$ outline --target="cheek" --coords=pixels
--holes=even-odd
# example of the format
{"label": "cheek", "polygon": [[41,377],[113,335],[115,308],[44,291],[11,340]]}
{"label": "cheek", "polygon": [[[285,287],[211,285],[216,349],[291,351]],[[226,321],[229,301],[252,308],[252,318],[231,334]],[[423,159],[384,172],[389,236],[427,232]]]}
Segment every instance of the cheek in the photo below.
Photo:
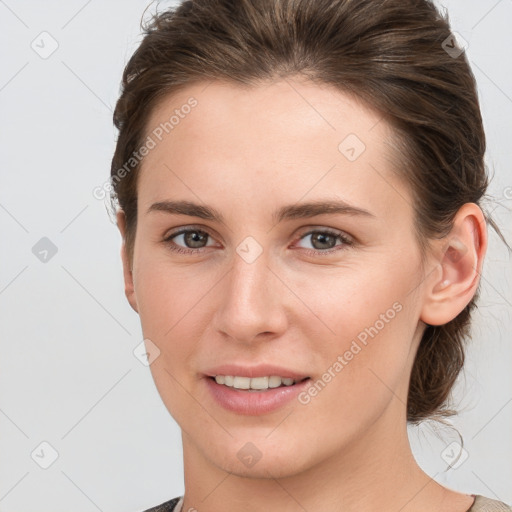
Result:
{"label": "cheek", "polygon": [[[357,338],[362,344],[376,336],[391,336],[400,324],[413,322],[412,302],[414,298],[411,292],[417,284],[419,277],[417,268],[406,261],[397,261],[392,257],[378,257],[378,264],[368,264],[352,265],[346,268],[334,269],[329,273],[317,271],[298,281],[296,276],[288,275],[288,282],[293,284],[293,290],[299,290],[309,310],[315,314],[315,319],[311,314],[307,315],[309,324],[323,331],[323,339],[331,339],[330,343],[319,344],[313,339],[308,340],[315,343],[313,349],[318,350],[324,348],[328,350],[334,347],[338,350],[344,348],[347,342]],[[307,329],[306,323],[302,321],[300,329]],[[301,323],[301,317],[297,314],[295,320]],[[406,306],[409,312],[404,314]]]}
{"label": "cheek", "polygon": [[371,312],[359,313],[359,318],[364,317],[363,327],[357,326],[349,319],[351,326],[344,332],[342,319],[339,323],[339,335],[322,346],[323,368],[308,390],[300,398],[298,412],[311,432],[322,432],[322,442],[318,449],[347,444],[361,436],[363,431],[371,427],[389,410],[402,410],[406,409],[410,365],[411,361],[409,352],[411,331],[410,310],[404,305],[400,310],[400,304],[396,304],[395,309],[382,309],[387,319],[387,323]]}
{"label": "cheek", "polygon": [[143,243],[139,245],[139,250],[136,254],[134,270],[134,287],[142,326],[144,335],[149,337],[153,336],[158,339],[164,339],[172,334],[172,329],[187,312],[193,308],[193,300],[194,290],[199,293],[198,289],[194,287],[195,283],[190,269],[173,266],[165,256],[164,252],[158,249],[151,249],[146,242],[147,248],[142,248]]}
{"label": "cheek", "polygon": [[155,382],[160,391],[164,389],[169,389],[169,397],[176,396],[177,381],[182,382],[180,375],[184,373],[186,362],[194,350],[193,332],[187,332],[187,328],[195,314],[197,316],[194,305],[198,303],[200,290],[191,285],[183,276],[188,272],[170,268],[168,262],[158,260],[149,254],[140,254],[134,272],[134,285],[141,325],[144,338],[150,339],[160,350],[159,356],[150,366]]}
{"label": "cheek", "polygon": [[197,346],[195,339],[198,332],[195,322],[199,314],[201,291],[182,276],[188,272],[171,270],[167,264],[145,261],[141,259],[137,272],[135,289],[138,303],[143,336],[151,340],[161,352],[149,367],[157,389],[169,412],[179,424],[187,425],[196,417],[201,418],[201,411],[194,409],[197,405],[189,393],[191,375],[189,362],[194,354]]}
{"label": "cheek", "polygon": [[[305,289],[305,296],[315,301],[312,308],[329,328],[329,334],[319,343],[309,335],[310,350],[321,354],[320,381],[313,392],[312,400],[339,420],[343,415],[352,418],[361,414],[370,414],[392,398],[394,391],[399,390],[400,399],[407,401],[402,391],[407,389],[408,375],[412,362],[411,357],[412,339],[418,323],[418,304],[413,291],[420,277],[419,270],[412,259],[397,262],[394,258],[386,262],[382,258],[380,267],[366,266],[364,272],[357,269],[344,275],[343,279],[320,282]],[[341,400],[347,407],[330,409],[329,404],[337,403]],[[360,404],[367,404],[369,408],[362,408]]]}

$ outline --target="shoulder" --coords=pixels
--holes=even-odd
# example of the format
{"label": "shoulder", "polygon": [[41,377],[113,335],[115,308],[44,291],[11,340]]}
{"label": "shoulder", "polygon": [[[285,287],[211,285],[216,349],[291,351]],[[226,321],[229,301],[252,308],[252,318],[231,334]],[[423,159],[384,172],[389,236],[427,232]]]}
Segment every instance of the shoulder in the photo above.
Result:
{"label": "shoulder", "polygon": [[143,512],[173,512],[181,497],[177,497],[159,505],[146,510],[146,511]]}
{"label": "shoulder", "polygon": [[512,506],[506,504],[506,503],[485,497],[481,495],[475,495],[475,500],[473,505],[468,512],[512,512]]}

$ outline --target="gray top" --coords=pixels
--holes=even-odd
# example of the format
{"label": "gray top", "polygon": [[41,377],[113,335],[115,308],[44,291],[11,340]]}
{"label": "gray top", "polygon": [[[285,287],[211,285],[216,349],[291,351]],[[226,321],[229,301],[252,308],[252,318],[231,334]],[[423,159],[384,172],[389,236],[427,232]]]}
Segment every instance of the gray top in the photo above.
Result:
{"label": "gray top", "polygon": [[473,505],[468,512],[512,512],[512,507],[508,505],[503,502],[492,499],[490,499],[480,495],[476,495],[475,501]]}
{"label": "gray top", "polygon": [[[512,507],[503,502],[492,499],[479,495],[472,494],[475,499],[474,503],[467,512],[512,512]],[[183,497],[177,497],[173,499],[143,512],[182,512],[182,501]]]}

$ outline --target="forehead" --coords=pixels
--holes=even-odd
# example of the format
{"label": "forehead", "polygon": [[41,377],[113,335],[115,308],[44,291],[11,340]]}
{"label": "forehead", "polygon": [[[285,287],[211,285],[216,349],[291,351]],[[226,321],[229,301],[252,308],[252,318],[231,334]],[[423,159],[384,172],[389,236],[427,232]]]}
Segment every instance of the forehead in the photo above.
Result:
{"label": "forehead", "polygon": [[[201,82],[195,83],[164,98],[154,107],[146,127],[148,134],[154,128],[172,121],[168,131],[176,135],[185,131],[190,136],[200,136],[202,140],[216,140],[229,133],[232,141],[239,137],[250,145],[247,135],[254,135],[252,143],[256,144],[263,134],[279,135],[280,150],[284,150],[288,141],[329,133],[329,144],[351,132],[365,142],[373,144],[392,138],[392,131],[381,115],[354,96],[340,91],[329,85],[313,83],[307,80],[290,78],[274,82],[263,82],[259,85],[245,85],[222,81]],[[190,108],[192,102],[197,104]],[[300,148],[294,147],[295,152]]]}
{"label": "forehead", "polygon": [[393,156],[391,128],[381,115],[354,98],[329,86],[288,79],[251,87],[217,81],[197,83],[163,99],[153,110],[147,124],[146,135],[154,139],[156,145],[144,158],[139,181],[139,196],[141,207],[171,196],[220,205],[228,199],[231,205],[254,209],[255,202],[272,204],[296,202],[306,195],[311,199],[328,195],[359,203],[360,208],[390,210],[393,204],[409,210],[407,186],[401,182],[390,160]]}

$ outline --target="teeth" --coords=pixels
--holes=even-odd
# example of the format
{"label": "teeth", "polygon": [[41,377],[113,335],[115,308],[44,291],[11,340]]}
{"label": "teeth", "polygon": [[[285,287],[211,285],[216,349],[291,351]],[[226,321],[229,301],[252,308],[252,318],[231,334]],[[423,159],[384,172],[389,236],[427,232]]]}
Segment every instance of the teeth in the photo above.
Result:
{"label": "teeth", "polygon": [[217,383],[238,389],[249,390],[265,390],[271,388],[276,388],[282,385],[286,386],[290,386],[297,382],[297,381],[291,378],[284,378],[277,376],[251,378],[238,376],[229,376],[219,375],[214,378]]}
{"label": "teeth", "polygon": [[271,376],[270,378],[269,376],[268,387],[270,388],[274,388],[278,387],[282,384],[282,380],[281,377],[275,376]]}
{"label": "teeth", "polygon": [[250,379],[250,388],[253,389],[268,389],[269,385],[268,386],[269,381],[269,377],[261,377],[257,378],[254,378]]}
{"label": "teeth", "polygon": [[250,378],[235,376],[234,378],[233,387],[234,387],[238,389],[250,389],[251,380]]}

